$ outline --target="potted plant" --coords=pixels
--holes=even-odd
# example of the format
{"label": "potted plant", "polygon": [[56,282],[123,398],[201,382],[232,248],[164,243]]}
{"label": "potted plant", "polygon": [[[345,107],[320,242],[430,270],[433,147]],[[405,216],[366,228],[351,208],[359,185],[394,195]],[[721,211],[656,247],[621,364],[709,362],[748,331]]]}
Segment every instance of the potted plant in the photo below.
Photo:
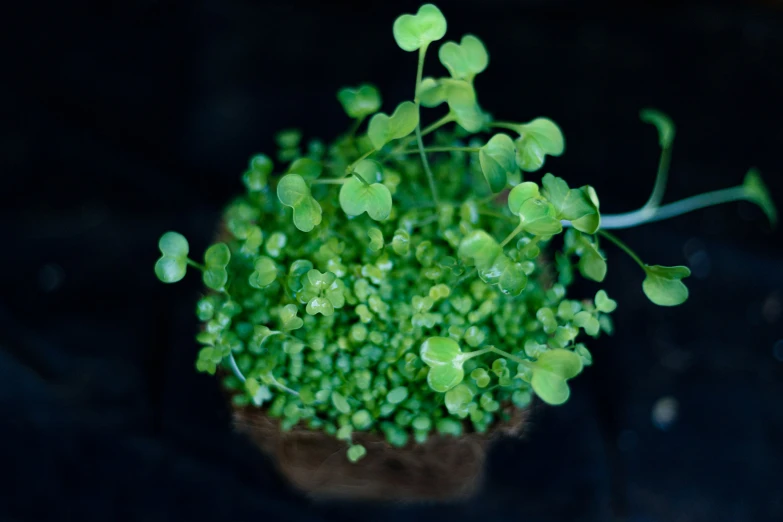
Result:
{"label": "potted plant", "polygon": [[[262,153],[252,158],[243,179],[247,191],[227,206],[216,241],[199,261],[190,257],[187,239],[174,231],[163,234],[155,273],[166,284],[181,280],[190,266],[200,271],[208,291],[195,307],[204,328],[195,336],[200,345],[196,370],[220,376],[233,406],[237,425],[271,455],[286,478],[312,495],[397,499],[445,499],[471,493],[479,482],[487,445],[498,435],[520,432],[534,396],[553,406],[569,400],[568,382],[593,362],[585,340],[612,331],[611,313],[617,305],[602,289],[590,296],[569,296],[568,290],[576,275],[601,283],[607,270],[603,249],[611,242],[639,263],[643,291],[654,304],[673,307],[687,300],[688,267],[647,265],[609,230],[636,226],[723,202],[746,199],[760,205],[774,225],[776,212],[757,171],[749,171],[742,185],[662,205],[675,127],[666,115],[648,108],[640,117],[657,128],[661,152],[657,179],[648,202],[640,210],[618,215],[601,215],[597,192],[590,186],[574,188],[552,173],[540,174],[547,157],[564,153],[564,137],[556,124],[545,117],[522,123],[497,120],[480,108],[473,81],[489,64],[483,43],[473,35],[440,45],[437,56],[445,68],[442,78],[424,78],[422,71],[428,48],[445,37],[447,22],[437,7],[427,3],[414,14],[401,15],[393,24],[393,36],[401,49],[419,55],[412,100],[402,101],[390,114],[382,113],[380,92],[370,84],[340,90],[336,97],[354,123],[328,146],[315,139],[304,145],[296,130],[279,133],[277,163]],[[422,124],[423,107],[441,109],[431,124]]]}

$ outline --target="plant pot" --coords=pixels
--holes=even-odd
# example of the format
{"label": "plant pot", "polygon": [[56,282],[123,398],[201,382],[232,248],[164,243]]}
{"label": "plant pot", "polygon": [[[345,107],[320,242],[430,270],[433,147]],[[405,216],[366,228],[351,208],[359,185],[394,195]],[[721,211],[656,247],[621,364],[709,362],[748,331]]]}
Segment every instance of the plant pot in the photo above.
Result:
{"label": "plant pot", "polygon": [[412,442],[401,448],[391,446],[379,433],[354,433],[354,440],[367,448],[367,455],[355,465],[346,458],[346,443],[320,431],[314,431],[298,426],[289,431],[281,431],[278,420],[268,416],[264,410],[252,407],[234,408],[234,420],[236,429],[250,437],[256,445],[272,458],[281,474],[292,484],[314,499],[335,498],[357,500],[409,501],[454,500],[472,495],[481,485],[486,454],[492,442],[503,436],[518,436],[522,434],[530,410],[509,409],[509,421],[497,425],[487,433],[466,433],[462,436],[432,435],[423,445]]}

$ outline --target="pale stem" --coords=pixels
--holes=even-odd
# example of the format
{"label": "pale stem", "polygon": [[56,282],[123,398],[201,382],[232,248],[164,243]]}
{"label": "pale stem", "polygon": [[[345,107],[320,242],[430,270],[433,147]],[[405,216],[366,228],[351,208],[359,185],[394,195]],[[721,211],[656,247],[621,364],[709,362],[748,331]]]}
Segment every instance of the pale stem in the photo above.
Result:
{"label": "pale stem", "polygon": [[667,182],[669,168],[671,156],[671,145],[663,148],[660,155],[658,168],[654,185],[653,191],[649,199],[643,208],[657,208],[660,204],[662,200]]}
{"label": "pale stem", "polygon": [[[473,147],[429,147],[422,150],[427,153],[434,152],[479,152],[481,148]],[[420,152],[420,149],[412,149],[410,150],[403,150],[396,153],[398,154],[411,154]]]}
{"label": "pale stem", "polygon": [[311,185],[326,184],[343,184],[347,182],[349,178],[340,178],[336,179],[318,179],[311,181]]}
{"label": "pale stem", "polygon": [[494,346],[489,346],[487,349],[505,357],[519,364],[526,366],[530,365],[530,361],[527,361],[519,357],[497,348]]}
{"label": "pale stem", "polygon": [[375,149],[371,149],[365,153],[356,160],[349,165],[347,166],[345,171],[346,175],[350,175],[353,171],[355,166],[361,161],[365,159],[376,151]]}
{"label": "pale stem", "polygon": [[740,186],[710,192],[694,196],[656,208],[642,208],[631,212],[612,215],[601,215],[601,229],[622,229],[671,218],[711,206],[735,201],[748,199],[745,189]]}
{"label": "pale stem", "polygon": [[206,270],[205,266],[189,258],[186,258],[186,260],[187,264],[196,268],[202,272]]}
{"label": "pale stem", "polygon": [[508,244],[513,238],[523,231],[524,227],[524,223],[520,222],[518,226],[499,244],[501,248]]}

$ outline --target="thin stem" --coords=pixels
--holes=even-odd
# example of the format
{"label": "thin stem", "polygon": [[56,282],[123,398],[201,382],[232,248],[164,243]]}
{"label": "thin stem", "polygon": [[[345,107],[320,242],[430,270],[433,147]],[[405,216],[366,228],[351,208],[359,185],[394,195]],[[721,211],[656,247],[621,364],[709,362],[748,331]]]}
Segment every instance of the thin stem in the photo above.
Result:
{"label": "thin stem", "polygon": [[495,218],[499,219],[502,219],[507,221],[514,222],[516,221],[513,217],[494,212],[489,211],[479,210],[477,214]]}
{"label": "thin stem", "polygon": [[243,383],[247,380],[238,367],[233,355],[233,353],[229,353],[228,358],[228,363],[230,368],[236,377]]}
{"label": "thin stem", "polygon": [[662,200],[667,182],[669,168],[671,156],[671,144],[667,147],[664,147],[661,152],[656,178],[652,194],[643,208],[657,208],[660,204]]}
{"label": "thin stem", "polygon": [[487,347],[489,348],[484,348],[476,351],[465,353],[461,355],[461,359],[463,362],[469,359],[482,355],[491,351],[492,351],[491,348]]}
{"label": "thin stem", "polygon": [[365,153],[356,160],[346,167],[345,173],[348,175],[352,173],[356,165],[361,161],[365,159],[376,151],[375,149],[371,149]]}
{"label": "thin stem", "polygon": [[360,181],[366,186],[370,186],[370,182],[369,184],[363,177],[359,175],[354,172],[352,172],[352,176]]}
{"label": "thin stem", "polygon": [[656,208],[642,208],[631,212],[613,215],[602,215],[601,220],[601,229],[622,229],[671,218],[685,214],[689,212],[716,205],[730,202],[748,199],[745,189],[741,186],[718,190],[694,196]]}
{"label": "thin stem", "polygon": [[186,260],[187,264],[196,268],[202,272],[206,270],[205,266],[189,258],[186,258]]}
{"label": "thin stem", "polygon": [[519,130],[520,124],[511,122],[497,121],[488,123],[490,127],[501,128],[512,130],[517,132],[521,131]]}
{"label": "thin stem", "polygon": [[[438,152],[479,152],[481,148],[475,147],[429,147],[422,150],[427,153]],[[402,150],[396,153],[398,154],[411,154],[420,152],[420,149],[413,149],[409,150]]]}
{"label": "thin stem", "polygon": [[287,387],[275,379],[271,372],[263,376],[262,375],[262,380],[268,380],[271,384],[292,395],[299,396],[298,392],[292,389]]}
{"label": "thin stem", "polygon": [[[422,137],[427,135],[441,127],[451,122],[455,121],[455,117],[453,113],[450,112],[432,124],[422,130]],[[399,145],[395,149],[391,151],[390,155],[397,154],[415,140],[415,137],[408,136],[408,137],[402,139]]]}
{"label": "thin stem", "polygon": [[530,363],[530,361],[527,361],[519,357],[497,348],[494,346],[488,346],[487,350],[494,352],[522,365],[528,366]]}
{"label": "thin stem", "polygon": [[429,184],[432,193],[433,201],[437,207],[439,200],[437,189],[432,171],[431,171],[424,149],[420,120],[420,109],[419,90],[422,78],[424,61],[428,45],[426,44],[419,49],[419,54],[417,70],[416,83],[414,102],[416,107],[418,123],[415,130],[417,142],[422,162]]}
{"label": "thin stem", "polygon": [[358,118],[357,118],[351,126],[348,131],[347,136],[352,140],[353,140],[356,133],[356,132],[363,122],[365,120],[366,116],[362,116]]}
{"label": "thin stem", "polygon": [[523,231],[524,227],[524,223],[520,222],[517,226],[500,244],[501,248],[508,244],[513,238]]}
{"label": "thin stem", "polygon": [[599,230],[598,234],[608,239],[620,248],[634,260],[638,264],[644,269],[645,265],[643,262],[634,251],[618,238],[612,234],[603,230]]}
{"label": "thin stem", "polygon": [[335,179],[318,179],[311,181],[311,185],[326,184],[343,184],[347,182],[349,178],[339,178]]}

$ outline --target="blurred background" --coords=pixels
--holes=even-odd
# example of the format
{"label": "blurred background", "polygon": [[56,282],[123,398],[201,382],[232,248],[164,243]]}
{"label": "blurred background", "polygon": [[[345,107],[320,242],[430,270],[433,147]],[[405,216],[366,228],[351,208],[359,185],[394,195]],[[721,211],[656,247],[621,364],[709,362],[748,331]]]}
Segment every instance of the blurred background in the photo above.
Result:
{"label": "blurred background", "polygon": [[[453,505],[385,506],[306,502],[278,478],[267,460],[231,428],[229,410],[214,378],[195,374],[194,305],[201,290],[197,276],[167,287],[153,277],[159,234],[173,228],[189,237],[192,252],[202,252],[210,241],[223,204],[242,189],[239,177],[252,153],[273,151],[273,135],[282,128],[297,127],[308,137],[333,138],[349,124],[334,96],[339,87],[369,81],[381,87],[386,112],[414,93],[415,55],[397,49],[390,30],[396,15],[416,10],[420,2],[287,0],[283,2],[138,0],[134,2],[16,3],[0,35],[3,52],[0,215],[0,463],[4,477],[0,517],[7,520],[269,520],[702,521],[783,521],[783,238],[753,205],[733,203],[617,234],[650,263],[690,265],[690,300],[676,309],[654,307],[643,296],[639,268],[618,250],[609,248],[609,271],[604,287],[618,303],[615,335],[591,343],[595,364],[573,381],[571,401],[559,408],[538,408],[525,438],[500,442],[491,450],[485,486],[476,499]],[[546,115],[560,124],[568,142],[565,156],[547,161],[547,169],[576,185],[595,185],[605,214],[633,210],[645,202],[653,184],[659,151],[655,129],[638,121],[638,110],[651,105],[671,115],[678,127],[666,201],[740,183],[749,166],[758,166],[778,206],[783,210],[783,4],[778,1],[718,2],[631,1],[621,4],[559,0],[443,0],[437,3],[449,21],[448,40],[469,32],[478,35],[490,50],[490,66],[475,82],[482,106],[501,119],[523,121]],[[424,73],[443,74],[433,51]],[[596,288],[587,282],[574,288],[575,295],[592,295]]]}

